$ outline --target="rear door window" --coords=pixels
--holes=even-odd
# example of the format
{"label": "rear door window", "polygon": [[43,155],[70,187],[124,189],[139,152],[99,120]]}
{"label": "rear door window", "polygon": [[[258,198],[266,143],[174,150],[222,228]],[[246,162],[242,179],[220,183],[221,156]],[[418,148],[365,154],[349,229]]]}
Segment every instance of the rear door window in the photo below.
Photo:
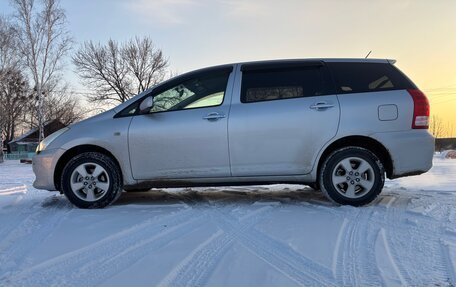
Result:
{"label": "rear door window", "polygon": [[405,75],[392,65],[388,63],[357,63],[329,62],[328,65],[335,79],[338,93],[356,93],[408,89],[416,87]]}
{"label": "rear door window", "polygon": [[328,94],[326,75],[322,66],[299,67],[295,66],[287,68],[287,67],[274,68],[269,66],[263,69],[262,68],[248,69],[243,70],[242,79],[241,102],[246,103],[275,100],[318,96]]}

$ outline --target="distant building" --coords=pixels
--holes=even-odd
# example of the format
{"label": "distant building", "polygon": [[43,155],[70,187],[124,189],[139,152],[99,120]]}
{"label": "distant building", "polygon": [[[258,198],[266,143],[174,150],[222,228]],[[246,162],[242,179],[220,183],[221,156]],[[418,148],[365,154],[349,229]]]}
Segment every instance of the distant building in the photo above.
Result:
{"label": "distant building", "polygon": [[456,150],[456,138],[436,138],[435,141],[435,150],[437,151],[452,150]]}
{"label": "distant building", "polygon": [[[35,128],[14,139],[8,143],[10,153],[23,152],[34,152],[39,143],[39,133],[38,128]],[[44,123],[44,135],[45,137],[51,134],[60,129],[66,126],[58,120],[54,120]]]}

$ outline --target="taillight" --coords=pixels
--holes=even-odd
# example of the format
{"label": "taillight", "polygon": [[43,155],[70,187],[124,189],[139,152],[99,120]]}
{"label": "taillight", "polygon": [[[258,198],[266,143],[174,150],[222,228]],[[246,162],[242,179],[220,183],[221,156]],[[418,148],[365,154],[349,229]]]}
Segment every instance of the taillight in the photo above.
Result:
{"label": "taillight", "polygon": [[417,89],[407,89],[408,93],[412,96],[414,104],[414,108],[412,125],[412,129],[428,129],[429,125],[430,106],[429,102],[424,93]]}

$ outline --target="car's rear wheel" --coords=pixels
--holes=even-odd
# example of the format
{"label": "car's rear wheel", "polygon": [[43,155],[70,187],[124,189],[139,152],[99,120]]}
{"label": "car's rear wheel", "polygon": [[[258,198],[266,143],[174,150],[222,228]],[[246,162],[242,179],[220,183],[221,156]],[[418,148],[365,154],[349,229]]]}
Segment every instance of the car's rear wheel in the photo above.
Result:
{"label": "car's rear wheel", "polygon": [[62,174],[61,181],[62,191],[71,202],[78,207],[83,208],[102,208],[113,203],[120,195],[122,191],[122,183],[120,170],[116,164],[109,156],[95,152],[86,152],[72,158],[65,166]]}
{"label": "car's rear wheel", "polygon": [[329,199],[338,204],[358,206],[364,205],[373,201],[380,193],[383,187],[385,178],[385,171],[381,162],[377,156],[369,150],[358,147],[346,147],[335,151],[326,158],[321,168],[320,172],[319,181],[321,189]]}

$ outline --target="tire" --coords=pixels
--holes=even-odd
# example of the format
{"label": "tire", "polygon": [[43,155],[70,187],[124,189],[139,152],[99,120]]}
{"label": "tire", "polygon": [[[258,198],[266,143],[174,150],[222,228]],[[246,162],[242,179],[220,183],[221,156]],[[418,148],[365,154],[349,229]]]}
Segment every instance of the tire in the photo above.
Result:
{"label": "tire", "polygon": [[325,160],[320,170],[319,177],[319,183],[322,191],[330,200],[338,204],[345,205],[360,206],[368,204],[374,200],[380,193],[384,185],[385,177],[385,170],[379,158],[373,153],[365,148],[355,147],[346,147],[337,150],[330,154]]}
{"label": "tire", "polygon": [[86,152],[72,158],[66,165],[63,170],[61,180],[62,191],[72,204],[80,208],[103,208],[113,203],[120,195],[122,191],[122,179],[120,170],[114,160],[108,156],[97,152]]}

